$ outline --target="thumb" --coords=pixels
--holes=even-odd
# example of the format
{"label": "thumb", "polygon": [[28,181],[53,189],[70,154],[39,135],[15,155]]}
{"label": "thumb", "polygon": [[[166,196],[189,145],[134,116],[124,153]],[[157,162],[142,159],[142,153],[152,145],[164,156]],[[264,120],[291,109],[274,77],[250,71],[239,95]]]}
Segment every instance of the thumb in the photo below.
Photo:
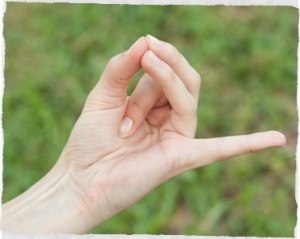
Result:
{"label": "thumb", "polygon": [[190,166],[193,168],[198,167],[212,163],[216,161],[227,159],[238,156],[257,151],[272,147],[282,146],[286,144],[286,140],[285,136],[281,133],[277,131],[268,131],[266,132],[262,132],[246,135],[232,136],[216,138],[206,139],[194,139],[192,145],[193,149],[191,151]]}
{"label": "thumb", "polygon": [[140,69],[141,65],[141,58],[148,48],[147,42],[144,37],[141,37],[126,51],[111,58],[106,66],[100,79],[94,88],[90,93],[88,97],[87,102],[88,107],[98,108],[104,108],[104,109],[117,107],[121,106],[125,103],[127,96],[127,89],[129,85],[134,74]]}

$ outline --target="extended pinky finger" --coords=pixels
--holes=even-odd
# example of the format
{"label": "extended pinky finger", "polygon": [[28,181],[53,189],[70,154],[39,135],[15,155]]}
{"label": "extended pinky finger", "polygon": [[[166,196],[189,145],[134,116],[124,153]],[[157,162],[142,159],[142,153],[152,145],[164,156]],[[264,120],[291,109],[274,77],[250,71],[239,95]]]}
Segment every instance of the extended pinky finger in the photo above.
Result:
{"label": "extended pinky finger", "polygon": [[195,167],[197,167],[217,161],[232,158],[241,155],[262,150],[267,148],[274,147],[282,146],[286,144],[286,140],[285,136],[281,133],[277,131],[268,131],[266,132],[261,132],[247,135],[233,136],[224,137],[208,139],[195,139],[192,151],[193,152],[193,156],[190,163]]}

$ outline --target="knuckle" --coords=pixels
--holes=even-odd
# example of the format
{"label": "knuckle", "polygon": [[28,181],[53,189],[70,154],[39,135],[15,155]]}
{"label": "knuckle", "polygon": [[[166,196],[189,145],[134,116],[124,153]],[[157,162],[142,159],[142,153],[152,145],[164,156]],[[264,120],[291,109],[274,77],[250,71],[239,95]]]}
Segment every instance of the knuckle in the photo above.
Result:
{"label": "knuckle", "polygon": [[117,56],[115,56],[111,58],[107,63],[106,67],[105,68],[105,72],[103,72],[108,74],[107,72],[111,73],[112,72],[116,72],[116,70],[118,62],[119,57]]}
{"label": "knuckle", "polygon": [[175,65],[179,63],[182,64],[188,64],[188,63],[185,57],[180,52],[176,47],[168,43],[167,44],[166,50],[166,54],[168,58],[170,61],[171,65]]}
{"label": "knuckle", "polygon": [[106,66],[105,70],[103,74],[104,77],[111,77],[112,74],[115,78],[110,84],[116,84],[112,86],[114,87],[118,87],[119,85],[123,86],[124,84],[127,85],[127,81],[126,80],[131,76],[127,73],[124,73],[123,67],[122,66],[126,60],[126,52],[122,52],[124,53],[121,53],[112,57],[108,62]]}
{"label": "knuckle", "polygon": [[221,139],[218,144],[217,143],[215,147],[216,155],[216,159],[215,159],[216,161],[228,159],[230,156],[230,155],[225,149],[225,145],[223,141]]}
{"label": "knuckle", "polygon": [[171,45],[170,43],[166,43],[165,49],[165,53],[168,57],[169,58],[171,59],[175,57],[173,56],[176,56],[181,55],[175,46]]}
{"label": "knuckle", "polygon": [[112,72],[116,71],[118,67],[120,64],[120,63],[123,59],[125,55],[124,51],[123,53],[118,54],[114,56],[111,58],[110,59],[107,64],[106,68],[107,68]]}
{"label": "knuckle", "polygon": [[213,142],[215,143],[209,146],[211,147],[209,148],[212,153],[211,158],[212,162],[214,162],[218,161],[223,160],[225,159],[225,155],[223,153],[221,144],[223,143],[218,140],[217,142]]}
{"label": "knuckle", "polygon": [[107,67],[112,68],[114,68],[120,57],[120,55],[115,55],[117,56],[113,56],[112,59],[111,57],[107,64]]}
{"label": "knuckle", "polygon": [[[173,45],[169,43],[164,43],[166,44],[165,47],[165,53],[170,59],[174,59],[175,61],[175,59],[180,62],[183,62],[188,65],[189,63],[188,61],[182,53]],[[194,70],[197,75],[199,75],[195,70]]]}
{"label": "knuckle", "polygon": [[137,101],[138,100],[133,99],[131,101],[130,99],[129,107],[130,111],[128,112],[130,113],[135,117],[143,115],[144,107],[142,103]]}
{"label": "knuckle", "polygon": [[169,43],[167,43],[166,47],[168,52],[171,53],[172,53],[175,54],[173,53],[178,54],[179,53],[176,47]]}
{"label": "knuckle", "polygon": [[195,78],[199,86],[201,85],[201,76],[195,69]]}
{"label": "knuckle", "polygon": [[198,106],[193,98],[192,100],[191,98],[191,102],[190,103],[186,105],[186,110],[187,114],[194,116],[197,115],[197,110]]}
{"label": "knuckle", "polygon": [[169,86],[172,82],[173,81],[177,78],[177,75],[175,73],[170,67],[166,66],[165,66],[162,72],[163,76],[162,75],[163,79],[164,86]]}
{"label": "knuckle", "polygon": [[194,69],[193,76],[193,87],[198,88],[196,89],[200,88],[201,84],[201,77],[199,73],[195,70]]}

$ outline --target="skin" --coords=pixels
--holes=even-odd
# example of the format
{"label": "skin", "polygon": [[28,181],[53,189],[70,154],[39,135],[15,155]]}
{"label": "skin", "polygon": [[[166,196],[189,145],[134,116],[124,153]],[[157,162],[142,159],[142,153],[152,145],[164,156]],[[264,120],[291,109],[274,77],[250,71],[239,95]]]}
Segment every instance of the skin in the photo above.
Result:
{"label": "skin", "polygon": [[[159,185],[171,178],[188,170],[240,155],[271,147],[285,145],[286,139],[280,132],[272,131],[246,135],[207,139],[194,139],[197,123],[196,113],[201,81],[200,76],[175,47],[168,43],[146,36],[139,39],[126,51],[112,58],[108,63],[98,83],[88,96],[83,110],[72,131],[68,141],[61,155],[52,170],[43,178],[24,193],[3,205],[2,230],[6,232],[31,233],[86,233],[97,225],[130,206]],[[141,67],[145,73],[131,96],[127,96],[127,88],[133,76]]]}

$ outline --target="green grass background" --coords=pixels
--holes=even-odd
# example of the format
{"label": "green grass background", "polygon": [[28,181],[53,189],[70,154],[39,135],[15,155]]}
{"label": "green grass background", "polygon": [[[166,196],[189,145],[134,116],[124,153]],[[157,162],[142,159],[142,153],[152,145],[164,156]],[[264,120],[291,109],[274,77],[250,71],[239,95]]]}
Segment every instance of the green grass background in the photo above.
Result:
{"label": "green grass background", "polygon": [[125,50],[139,37],[149,33],[173,44],[182,52],[202,76],[202,87],[199,104],[197,136],[202,138],[251,133],[257,131],[275,129],[280,130],[287,136],[288,144],[283,148],[272,149],[218,163],[182,174],[159,187],[132,207],[107,221],[95,229],[92,233],[127,233],[205,235],[292,236],[296,222],[295,183],[295,159],[297,119],[296,110],[296,70],[297,28],[298,14],[297,9],[288,7],[228,7],[182,6],[149,6],[61,4],[32,4],[8,3],[4,21],[5,26],[4,33],[6,47],[4,109],[4,181],[3,202],[7,201],[24,191],[42,177],[55,163],[80,112],[87,95],[97,81],[107,61],[114,55]]}

